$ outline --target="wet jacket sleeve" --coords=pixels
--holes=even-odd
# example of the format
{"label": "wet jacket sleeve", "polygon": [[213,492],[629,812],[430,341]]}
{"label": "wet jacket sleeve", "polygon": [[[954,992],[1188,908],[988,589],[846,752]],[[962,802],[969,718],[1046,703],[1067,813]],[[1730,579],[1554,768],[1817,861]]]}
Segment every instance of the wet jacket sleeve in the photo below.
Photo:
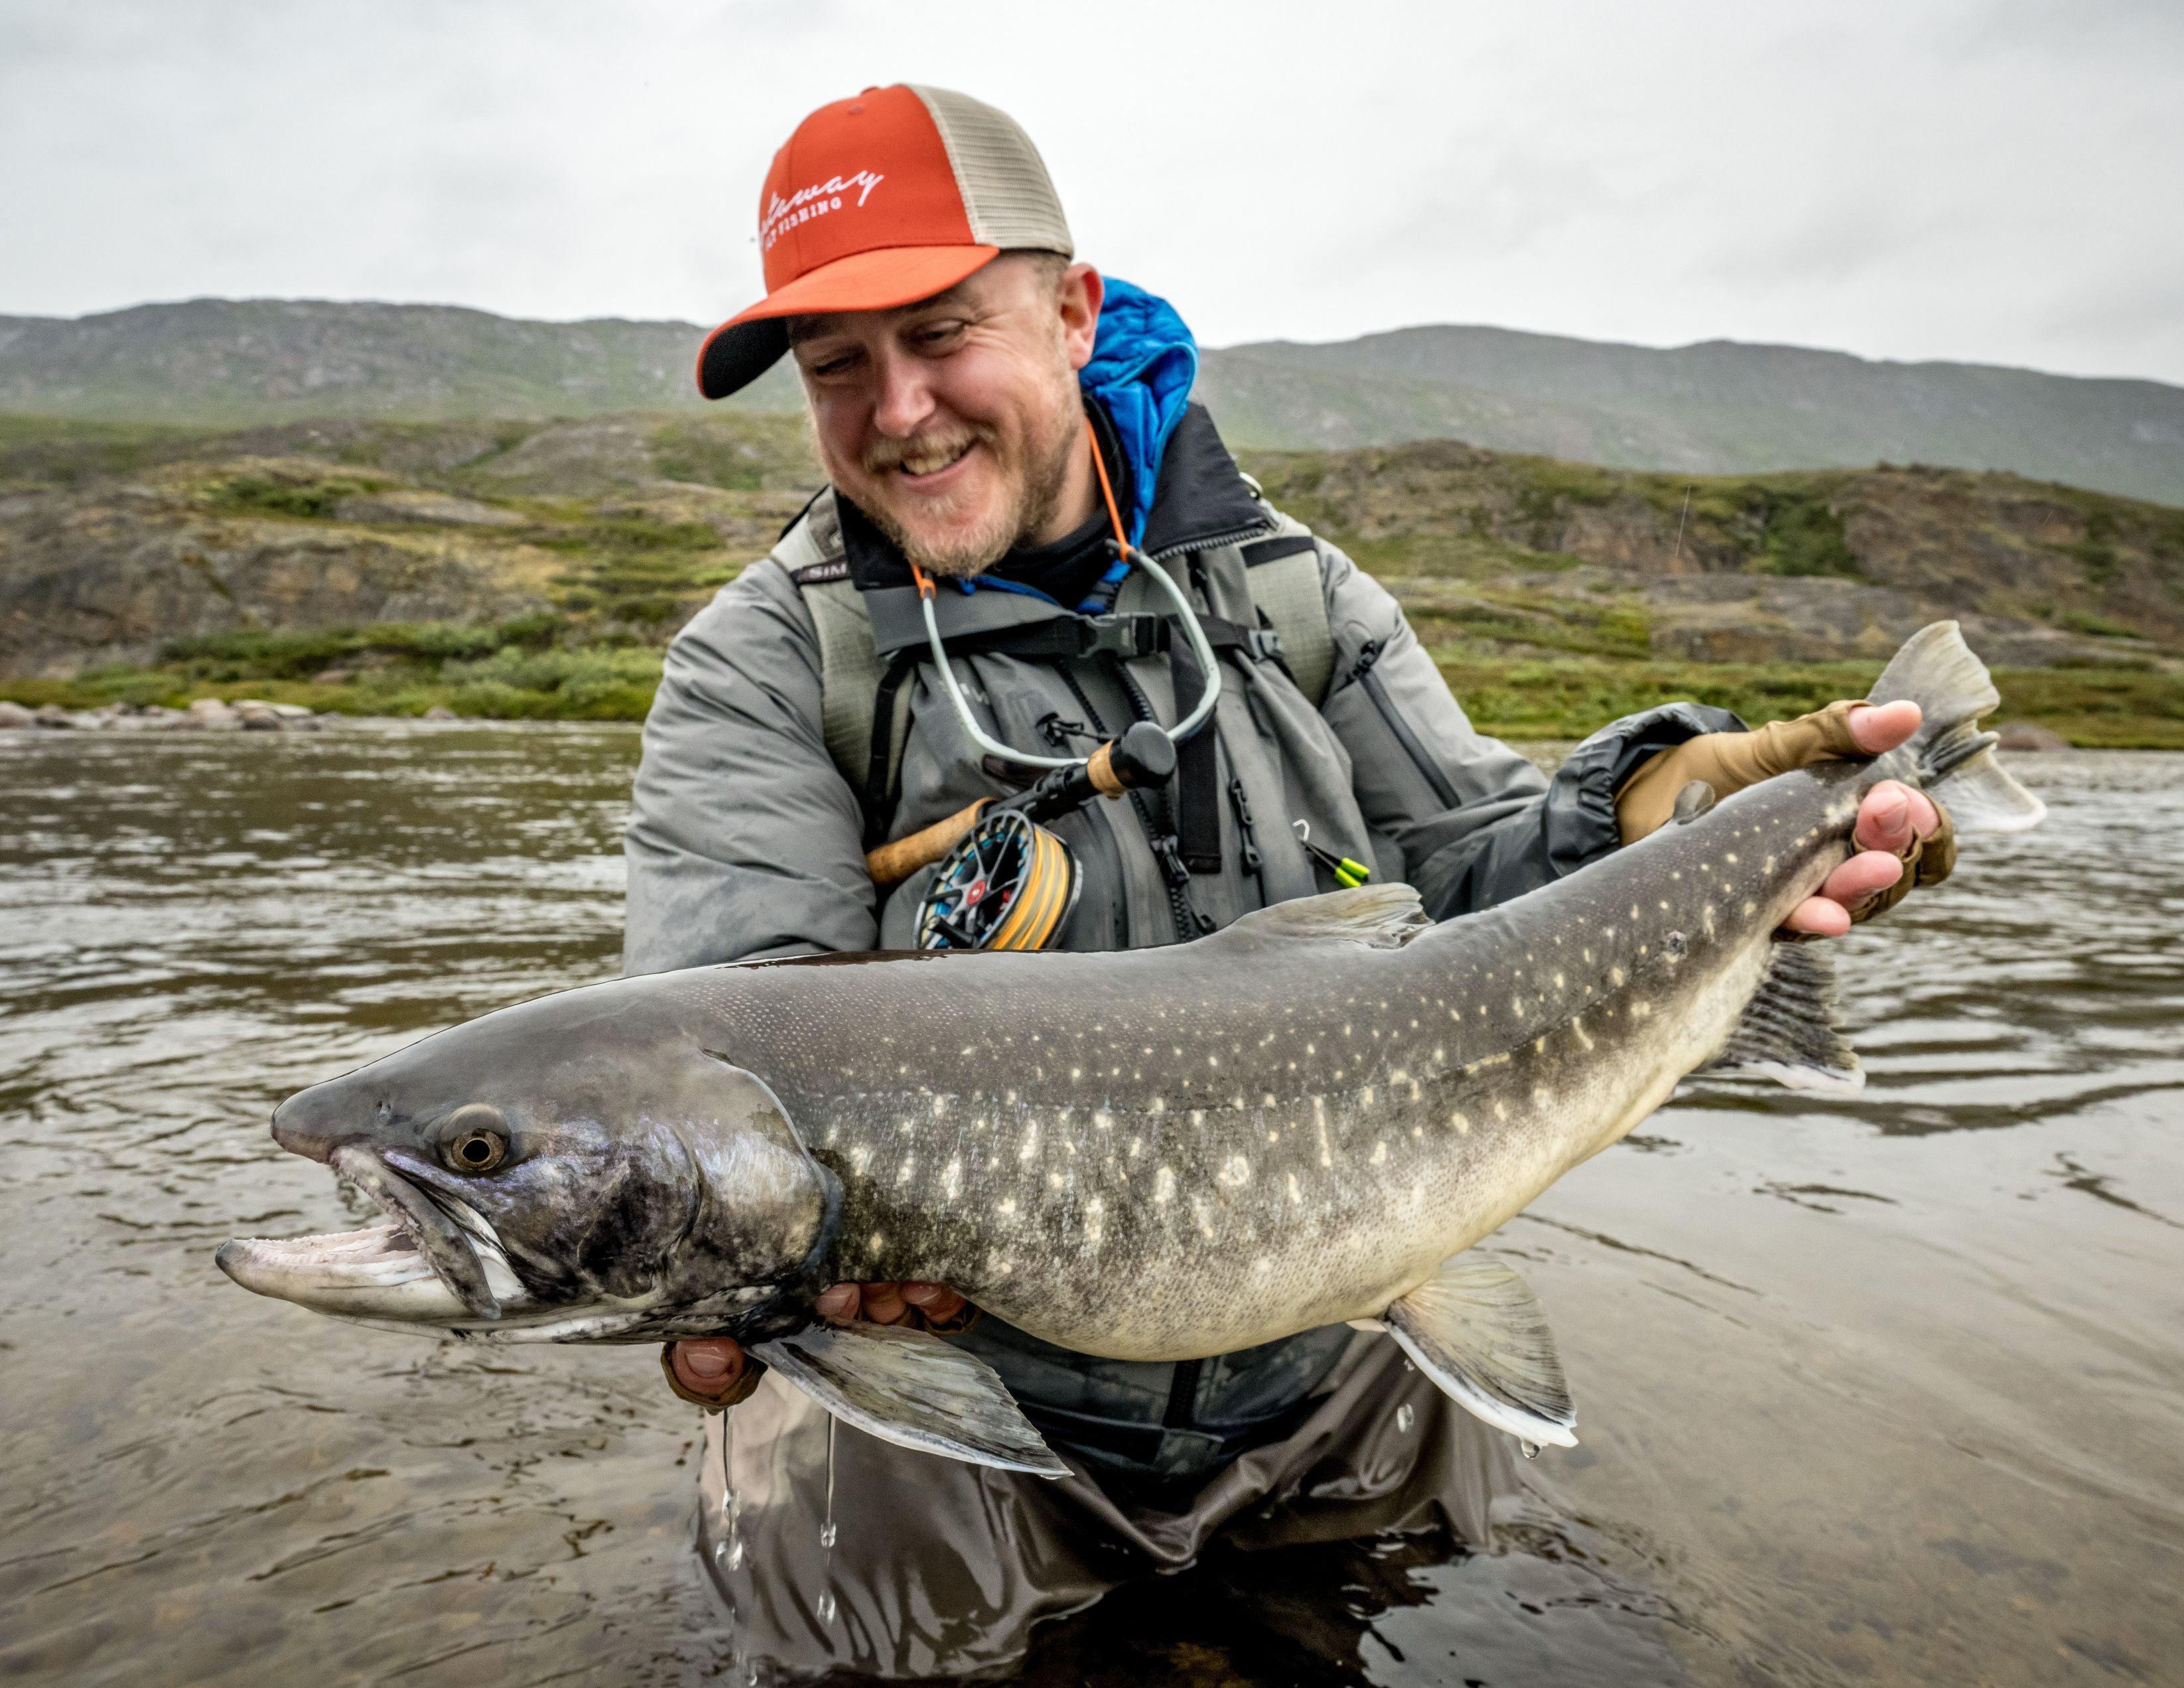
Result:
{"label": "wet jacket sleeve", "polygon": [[818,643],[796,587],[771,562],[759,562],[725,589],[674,638],[646,725],[625,844],[629,878],[623,967],[631,973],[785,955],[871,949],[878,938],[873,889],[863,867],[860,820],[855,800],[822,740]]}
{"label": "wet jacket sleeve", "polygon": [[1613,721],[1581,743],[1550,780],[1523,755],[1474,728],[1391,594],[1331,547],[1322,546],[1324,579],[1335,651],[1334,675],[1323,711],[1352,757],[1356,794],[1368,825],[1401,847],[1408,876],[1434,918],[1448,918],[1505,901],[1597,860],[1620,844],[1613,799],[1624,780],[1652,754],[1702,733],[1743,729],[1744,723],[1728,711],[1691,704],[1669,705]]}

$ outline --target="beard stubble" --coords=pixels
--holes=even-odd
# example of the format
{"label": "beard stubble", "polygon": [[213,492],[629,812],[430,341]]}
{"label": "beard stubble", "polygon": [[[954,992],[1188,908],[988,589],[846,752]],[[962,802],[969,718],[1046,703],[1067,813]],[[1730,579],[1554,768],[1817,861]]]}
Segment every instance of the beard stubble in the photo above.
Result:
{"label": "beard stubble", "polygon": [[1021,544],[1039,534],[1053,520],[1067,483],[1070,459],[1083,426],[1083,403],[1072,370],[1064,364],[1019,452],[1004,446],[1000,432],[989,424],[966,424],[922,433],[909,439],[878,441],[864,454],[859,465],[877,480],[892,472],[912,453],[948,452],[972,442],[991,452],[1001,471],[1004,487],[992,510],[971,526],[941,536],[916,533],[876,499],[865,513],[906,560],[935,577],[969,578],[986,571]]}

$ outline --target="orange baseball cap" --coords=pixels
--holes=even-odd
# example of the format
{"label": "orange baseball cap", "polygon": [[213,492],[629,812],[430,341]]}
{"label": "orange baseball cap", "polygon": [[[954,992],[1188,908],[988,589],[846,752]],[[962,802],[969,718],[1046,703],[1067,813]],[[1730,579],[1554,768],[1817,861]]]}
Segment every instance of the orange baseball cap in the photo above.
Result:
{"label": "orange baseball cap", "polygon": [[758,225],[767,295],[709,334],[698,358],[697,384],[706,398],[725,398],[757,378],[788,349],[786,318],[800,315],[893,309],[944,292],[1008,248],[1074,253],[1059,198],[1038,152],[1022,129],[1004,113],[958,92],[896,84],[824,106],[806,118],[775,156],[761,192]]}

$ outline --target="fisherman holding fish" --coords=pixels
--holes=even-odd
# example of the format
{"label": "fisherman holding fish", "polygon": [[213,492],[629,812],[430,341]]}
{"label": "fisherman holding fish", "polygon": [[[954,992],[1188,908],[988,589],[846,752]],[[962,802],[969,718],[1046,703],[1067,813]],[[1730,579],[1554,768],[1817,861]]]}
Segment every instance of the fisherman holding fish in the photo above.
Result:
{"label": "fisherman holding fish", "polygon": [[[627,972],[832,953],[983,944],[1094,951],[1193,943],[1258,909],[1347,885],[1407,883],[1437,922],[1495,906],[1563,877],[1662,827],[1692,781],[1722,797],[1794,767],[1892,751],[1919,725],[1915,702],[1847,705],[1752,733],[1728,711],[1680,703],[1613,721],[1581,744],[1552,777],[1472,727],[1392,597],[1338,550],[1266,502],[1191,396],[1197,352],[1167,302],[1078,260],[1058,198],[1029,137],[1005,114],[954,92],[897,85],[815,111],[774,158],[758,208],[766,296],[708,337],[697,374],[707,398],[725,398],[793,355],[829,482],[779,541],[677,636],[648,721],[628,836]],[[1462,1414],[1385,1337],[1339,1323],[1203,1361],[1102,1360],[1039,1340],[934,1283],[840,1282],[817,1301],[829,1318],[927,1327],[988,1361],[1072,1474],[1060,1481],[933,1457],[849,1432],[725,1338],[671,1343],[665,1361],[678,1395],[735,1412],[708,1418],[714,1462],[727,1455],[741,1545],[714,1563],[753,1651],[799,1670],[839,1666],[900,1677],[992,1667],[1019,1654],[1034,1621],[1081,1607],[1128,1577],[1186,1564],[1217,1530],[1250,1547],[1440,1524],[1479,1540],[1503,1440]],[[1850,855],[1786,922],[1792,934],[1827,937],[1948,871],[1945,815],[1912,786],[1886,780],[1864,792]],[[1008,857],[1019,919],[972,928],[997,863]],[[833,1492],[843,1524],[821,1605],[815,1520]],[[1041,826],[970,827],[1042,789]],[[1184,1022],[1192,1002],[1134,1005]]]}

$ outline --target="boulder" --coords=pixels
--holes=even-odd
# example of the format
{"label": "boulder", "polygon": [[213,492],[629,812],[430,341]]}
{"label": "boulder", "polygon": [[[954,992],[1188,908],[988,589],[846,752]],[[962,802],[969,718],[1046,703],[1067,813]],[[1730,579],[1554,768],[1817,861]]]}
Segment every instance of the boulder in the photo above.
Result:
{"label": "boulder", "polygon": [[0,700],[0,729],[30,727],[36,724],[36,712],[26,707],[13,702]]}
{"label": "boulder", "polygon": [[423,719],[430,721],[453,721],[460,719],[454,711],[444,705],[435,705],[424,712]]}
{"label": "boulder", "polygon": [[198,699],[190,703],[187,711],[192,725],[201,729],[218,731],[239,730],[243,725],[237,713],[225,702],[216,699]]}
{"label": "boulder", "polygon": [[247,699],[235,700],[232,705],[233,711],[244,730],[262,731],[278,731],[286,724],[272,703],[262,699]]}
{"label": "boulder", "polygon": [[2028,721],[2009,721],[2000,724],[1994,728],[1997,737],[1997,748],[2009,752],[2048,752],[2068,750],[2072,747],[2065,738],[2048,728]]}
{"label": "boulder", "polygon": [[33,723],[39,727],[52,729],[68,729],[75,727],[78,723],[74,713],[57,705],[47,705],[39,707],[34,713]]}

